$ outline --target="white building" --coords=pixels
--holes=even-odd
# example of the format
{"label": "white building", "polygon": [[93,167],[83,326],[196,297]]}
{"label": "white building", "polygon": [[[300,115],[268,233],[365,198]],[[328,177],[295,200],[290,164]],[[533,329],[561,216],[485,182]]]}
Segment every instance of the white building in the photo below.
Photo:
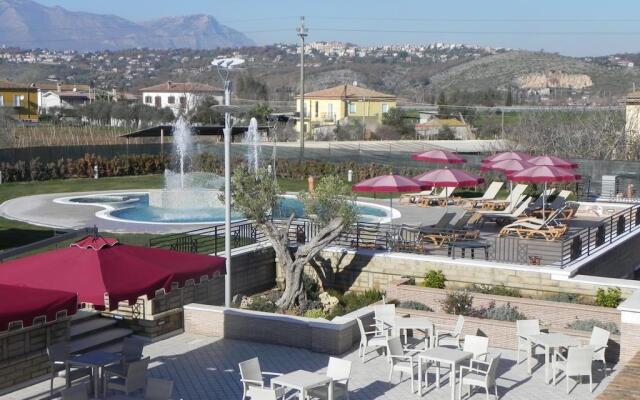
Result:
{"label": "white building", "polygon": [[52,108],[59,108],[70,109],[87,104],[94,100],[94,95],[91,93],[80,92],[76,91],[62,92],[53,91],[41,92],[40,90],[39,95],[40,103],[39,108],[40,112],[46,112]]}
{"label": "white building", "polygon": [[219,104],[223,104],[224,93],[223,89],[200,83],[178,83],[169,81],[165,83],[141,89],[143,103],[147,105],[159,108],[169,107],[176,116],[182,113],[186,113],[191,111],[199,105],[201,101],[208,97],[213,97]]}

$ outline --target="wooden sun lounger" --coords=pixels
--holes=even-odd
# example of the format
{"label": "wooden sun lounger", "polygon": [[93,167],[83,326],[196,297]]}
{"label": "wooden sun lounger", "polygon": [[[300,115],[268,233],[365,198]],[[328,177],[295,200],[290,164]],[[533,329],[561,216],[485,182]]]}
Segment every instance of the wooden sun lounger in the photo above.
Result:
{"label": "wooden sun lounger", "polygon": [[429,196],[433,195],[433,189],[429,190],[425,190],[418,193],[410,193],[402,194],[400,198],[400,204],[417,204],[422,197],[425,196]]}
{"label": "wooden sun lounger", "polygon": [[429,207],[434,203],[439,206],[442,206],[448,204],[448,202],[452,200],[451,195],[455,191],[456,187],[447,187],[442,189],[439,193],[431,196],[424,196],[420,198],[419,205],[422,207]]}
{"label": "wooden sun lounger", "polygon": [[505,182],[496,181],[492,182],[484,193],[483,196],[475,198],[468,198],[464,199],[465,207],[476,208],[480,204],[484,202],[495,200],[496,196],[504,184]]}
{"label": "wooden sun lounger", "polygon": [[[505,199],[495,200],[490,200],[484,201],[478,204],[481,206],[482,210],[491,212],[495,211],[502,210],[509,212],[513,211],[520,202],[528,185],[524,184],[518,184],[513,190],[509,196]],[[511,203],[510,199],[516,199],[515,203]]]}
{"label": "wooden sun lounger", "polygon": [[503,227],[499,233],[500,238],[511,234],[515,234],[523,239],[530,239],[539,236],[548,241],[556,240],[566,233],[568,226],[563,224],[554,226],[544,225],[540,225],[528,222],[519,222]]}

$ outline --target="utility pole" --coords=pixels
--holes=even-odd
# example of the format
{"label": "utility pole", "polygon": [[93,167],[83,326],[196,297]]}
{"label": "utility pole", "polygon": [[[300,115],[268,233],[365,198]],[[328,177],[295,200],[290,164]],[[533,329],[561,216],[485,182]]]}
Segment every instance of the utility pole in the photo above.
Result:
{"label": "utility pole", "polygon": [[301,25],[297,30],[297,34],[301,40],[300,65],[301,63],[300,78],[300,150],[300,163],[304,158],[304,151],[305,129],[305,122],[304,83],[305,76],[304,73],[304,63],[305,41],[306,36],[308,36],[308,30],[305,26],[305,16],[300,16]]}

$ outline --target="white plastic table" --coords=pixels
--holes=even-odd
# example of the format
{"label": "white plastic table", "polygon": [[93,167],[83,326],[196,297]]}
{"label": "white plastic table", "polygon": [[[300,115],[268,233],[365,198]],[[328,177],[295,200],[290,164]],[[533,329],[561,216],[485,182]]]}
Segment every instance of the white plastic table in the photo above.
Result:
{"label": "white plastic table", "polygon": [[271,381],[271,386],[280,386],[291,389],[298,390],[299,392],[299,399],[302,400],[306,399],[307,393],[308,390],[320,386],[329,385],[328,392],[328,399],[333,400],[333,380],[328,376],[303,370],[298,370],[293,372],[272,378]]}
{"label": "white plastic table", "polygon": [[[549,383],[550,379],[551,359],[551,350],[563,347],[568,347],[581,345],[582,343],[581,338],[574,337],[559,333],[542,333],[540,334],[527,336],[527,340],[531,343],[533,343],[543,347],[545,352],[545,383]],[[528,366],[528,373],[531,374],[531,357],[527,356]]]}
{"label": "white plastic table", "polygon": [[435,347],[423,351],[418,357],[418,394],[422,397],[422,363],[425,362],[431,361],[435,362],[437,367],[436,372],[436,385],[438,389],[440,386],[440,363],[446,364],[450,365],[449,379],[451,388],[451,399],[455,400],[456,382],[456,367],[464,361],[469,360],[473,357],[473,353],[451,348],[441,347]]}
{"label": "white plastic table", "polygon": [[394,335],[401,336],[404,330],[405,336],[405,344],[407,340],[407,330],[419,330],[425,332],[425,334],[429,339],[429,347],[434,347],[435,343],[435,340],[431,340],[435,337],[434,327],[433,323],[426,317],[396,317],[394,321]]}
{"label": "white plastic table", "polygon": [[72,357],[67,361],[69,365],[75,365],[87,367],[91,367],[93,371],[94,383],[94,397],[99,398],[102,392],[100,387],[101,377],[100,372],[104,367],[118,363],[122,360],[122,356],[118,354],[102,351],[92,351],[78,356]]}

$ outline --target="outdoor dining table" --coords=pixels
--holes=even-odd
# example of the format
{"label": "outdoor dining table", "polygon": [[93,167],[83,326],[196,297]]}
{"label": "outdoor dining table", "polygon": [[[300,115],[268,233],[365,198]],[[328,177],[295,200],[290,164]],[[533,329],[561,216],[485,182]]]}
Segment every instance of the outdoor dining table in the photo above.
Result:
{"label": "outdoor dining table", "polygon": [[290,389],[299,390],[299,400],[305,400],[307,395],[308,390],[316,387],[323,386],[328,384],[328,399],[333,400],[333,380],[329,377],[325,375],[303,370],[296,370],[296,371],[275,377],[271,379],[271,386],[281,386]]}
{"label": "outdoor dining table", "polygon": [[434,347],[421,352],[418,356],[418,395],[422,397],[422,363],[432,361],[437,364],[436,375],[436,385],[438,389],[440,386],[440,363],[446,364],[450,365],[450,371],[449,378],[451,389],[451,399],[455,400],[456,384],[456,367],[465,361],[473,358],[473,353],[451,348],[443,347]]}
{"label": "outdoor dining table", "polygon": [[[541,333],[539,334],[527,336],[527,340],[532,343],[542,346],[545,352],[545,383],[549,383],[551,378],[550,375],[552,349],[565,348],[573,346],[578,346],[582,344],[582,339],[559,333]],[[531,362],[531,357],[527,357],[528,365],[528,372],[530,376],[532,371]]]}
{"label": "outdoor dining table", "polygon": [[77,365],[75,366],[91,367],[94,381],[94,397],[99,398],[102,392],[100,386],[103,368],[120,362],[123,359],[121,355],[109,352],[96,350],[97,351],[92,351],[79,355],[71,357],[67,362],[70,366]]}
{"label": "outdoor dining table", "polygon": [[401,336],[404,330],[405,336],[405,345],[407,340],[407,330],[419,330],[424,332],[429,339],[429,347],[434,347],[435,343],[432,339],[435,338],[434,325],[427,317],[404,317],[396,316],[394,322],[394,335]]}

